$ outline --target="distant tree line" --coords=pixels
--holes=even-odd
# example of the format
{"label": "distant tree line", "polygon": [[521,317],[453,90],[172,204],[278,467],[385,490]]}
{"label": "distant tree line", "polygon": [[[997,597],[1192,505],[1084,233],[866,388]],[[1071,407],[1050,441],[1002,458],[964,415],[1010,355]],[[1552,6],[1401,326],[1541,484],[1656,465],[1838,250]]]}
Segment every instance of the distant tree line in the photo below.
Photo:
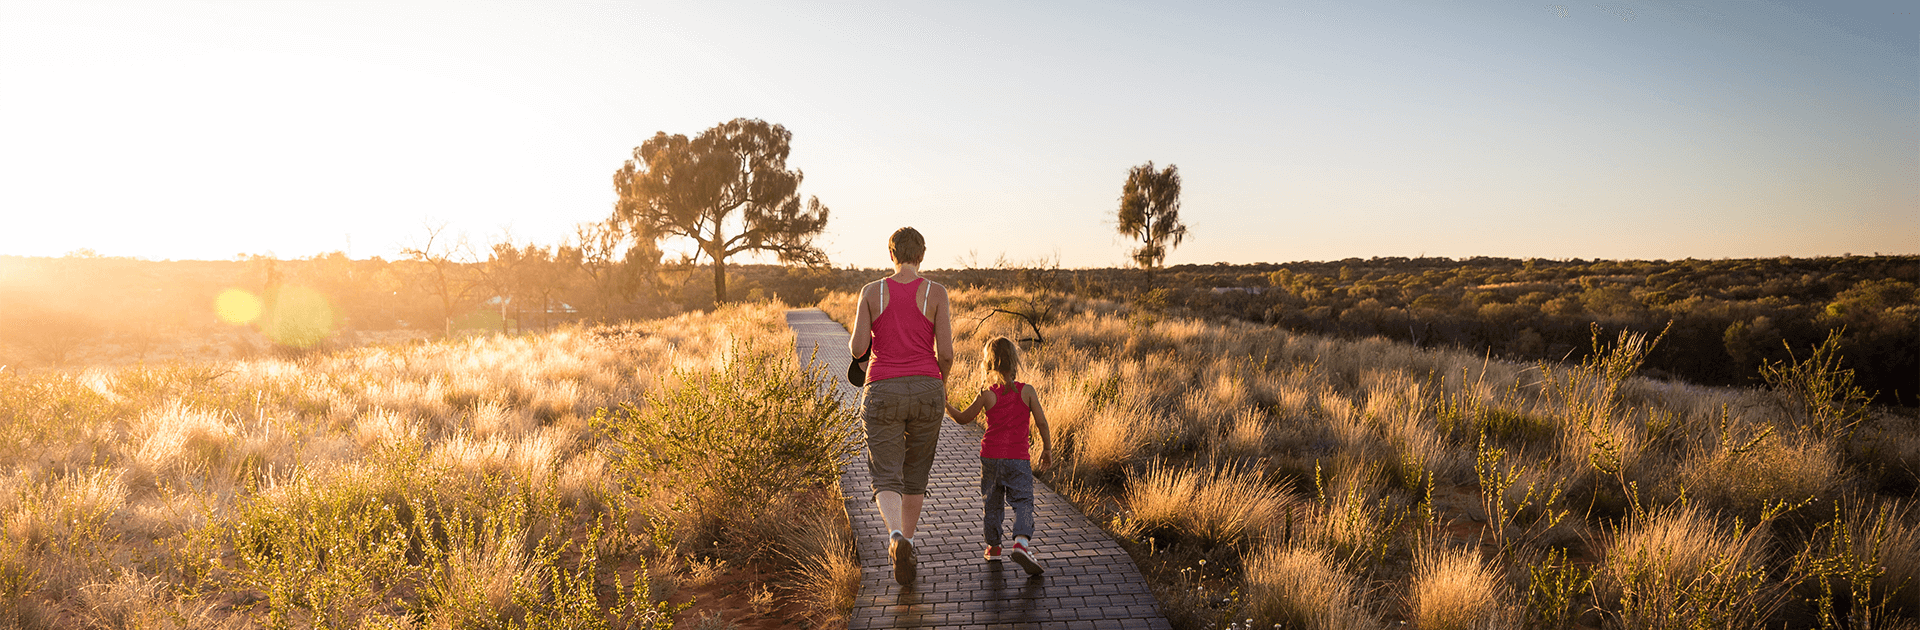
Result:
{"label": "distant tree line", "polygon": [[[656,251],[603,224],[580,225],[573,238],[559,244],[541,245],[503,241],[477,247],[443,232],[405,259],[351,258],[341,252],[288,260],[253,254],[229,261],[155,261],[99,256],[37,257],[0,256],[0,364],[18,368],[80,365],[107,354],[139,361],[159,347],[216,343],[222,333],[255,331],[253,350],[273,350],[268,324],[288,319],[276,310],[316,306],[275,298],[295,294],[321,296],[319,317],[326,330],[292,351],[352,345],[361,333],[410,329],[439,336],[467,331],[517,332],[570,324],[642,319],[711,308],[714,298],[709,265],[666,260]],[[830,290],[854,286],[871,273],[831,268],[749,264],[729,267],[735,300],[778,299],[808,305]],[[261,311],[253,320],[237,324],[221,320],[215,302],[229,290],[240,290],[261,301]]]}
{"label": "distant tree line", "polygon": [[1060,270],[1040,268],[966,269],[928,274],[958,286],[1038,286],[1088,297],[1105,297],[1275,325],[1291,330],[1350,337],[1379,336],[1419,344],[1457,346],[1502,357],[1531,360],[1581,359],[1589,349],[1590,325],[1657,334],[1672,321],[1672,328],[1647,362],[1648,373],[1709,385],[1756,385],[1762,362],[1788,360],[1790,350],[1803,358],[1833,330],[1843,331],[1841,352],[1865,389],[1879,392],[1878,403],[1920,405],[1920,256],[1848,256],[1844,257],[1654,261],[1566,260],[1487,258],[1351,258],[1339,261],[1241,265],[1178,265],[1161,270],[1151,289],[1145,271],[1129,269]]}
{"label": "distant tree line", "polygon": [[[1673,325],[1647,362],[1648,373],[1712,385],[1756,385],[1760,364],[1807,352],[1833,330],[1841,330],[1843,362],[1882,403],[1920,405],[1920,256],[1651,261],[1382,258],[1248,265],[1178,265],[1160,269],[1151,286],[1145,269],[1063,269],[1043,263],[1012,263],[929,270],[928,276],[954,287],[1023,287],[1260,322],[1297,331],[1352,337],[1376,335],[1426,346],[1445,344],[1514,359],[1580,359],[1588,349],[1590,325],[1653,333]],[[715,298],[710,265],[665,259],[652,245],[604,223],[581,225],[569,240],[550,246],[503,241],[476,248],[451,238],[420,248],[408,260],[352,259],[339,252],[292,261],[252,255],[235,261],[149,261],[91,256],[32,258],[0,256],[0,363],[58,365],[104,343],[136,355],[166,340],[201,336],[224,325],[212,306],[218,294],[233,287],[266,296],[285,286],[306,286],[327,297],[336,322],[328,344],[349,341],[355,332],[415,328],[438,334],[463,329],[516,331],[566,324],[655,317],[711,307]],[[810,305],[829,292],[854,290],[881,270],[749,264],[729,266],[734,298]]]}

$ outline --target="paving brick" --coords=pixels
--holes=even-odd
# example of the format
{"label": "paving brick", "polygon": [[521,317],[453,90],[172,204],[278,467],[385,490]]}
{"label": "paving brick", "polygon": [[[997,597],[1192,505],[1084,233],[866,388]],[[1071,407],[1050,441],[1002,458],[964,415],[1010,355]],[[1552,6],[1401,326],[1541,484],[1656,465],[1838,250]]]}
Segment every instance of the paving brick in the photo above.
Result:
{"label": "paving brick", "polygon": [[[978,431],[944,421],[918,532],[919,579],[907,587],[894,583],[885,549],[887,529],[871,501],[872,490],[863,447],[841,473],[841,483],[862,569],[862,589],[848,622],[851,629],[919,627],[989,629],[1076,628],[1127,628],[1170,629],[1131,558],[1101,530],[1039,480],[1035,481],[1035,547],[1047,573],[1030,578],[1013,562],[988,563],[979,557],[984,545],[978,482]],[[815,308],[788,311],[786,321],[795,332],[799,361],[818,360],[830,382],[821,383],[821,394],[837,396],[850,407],[858,404],[860,392],[842,379],[848,365],[846,329]]]}

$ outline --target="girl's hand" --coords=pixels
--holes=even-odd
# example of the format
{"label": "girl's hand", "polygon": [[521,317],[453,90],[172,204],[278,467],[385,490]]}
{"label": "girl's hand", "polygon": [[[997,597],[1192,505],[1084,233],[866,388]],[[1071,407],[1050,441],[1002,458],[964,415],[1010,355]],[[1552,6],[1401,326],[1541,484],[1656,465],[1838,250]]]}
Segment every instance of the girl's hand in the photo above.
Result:
{"label": "girl's hand", "polygon": [[1043,472],[1050,469],[1053,465],[1050,449],[1043,449],[1035,463],[1034,470]]}
{"label": "girl's hand", "polygon": [[964,410],[957,409],[949,403],[945,405],[945,410],[948,416],[953,418],[957,424],[969,424],[976,420],[983,411],[991,404],[993,397],[992,391],[984,391],[975,396],[969,406]]}

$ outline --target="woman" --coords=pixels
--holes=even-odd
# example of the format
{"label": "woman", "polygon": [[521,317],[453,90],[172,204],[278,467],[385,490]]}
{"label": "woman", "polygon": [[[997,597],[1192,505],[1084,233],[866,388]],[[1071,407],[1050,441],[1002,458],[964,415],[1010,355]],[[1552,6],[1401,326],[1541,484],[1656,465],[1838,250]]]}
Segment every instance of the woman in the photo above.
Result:
{"label": "woman", "polygon": [[923,502],[945,406],[944,376],[950,369],[953,357],[950,311],[946,288],[917,273],[925,251],[924,237],[915,229],[907,226],[892,233],[887,246],[897,271],[890,276],[864,286],[859,297],[855,326],[849,341],[851,355],[864,358],[871,352],[862,405],[875,502],[890,531],[888,549],[897,583],[912,583],[917,563],[914,535]]}

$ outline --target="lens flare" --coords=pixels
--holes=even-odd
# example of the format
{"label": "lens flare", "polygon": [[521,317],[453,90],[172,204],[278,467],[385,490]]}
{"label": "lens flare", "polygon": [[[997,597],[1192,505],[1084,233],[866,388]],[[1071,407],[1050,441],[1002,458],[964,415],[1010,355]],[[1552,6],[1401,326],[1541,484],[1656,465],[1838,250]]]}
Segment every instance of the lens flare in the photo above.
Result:
{"label": "lens flare", "polygon": [[311,348],[332,334],[336,320],[334,309],[329,300],[319,291],[307,287],[292,285],[284,285],[269,292],[270,309],[260,326],[261,332],[279,345],[298,348]]}
{"label": "lens flare", "polygon": [[229,289],[216,296],[215,309],[220,320],[230,324],[241,325],[250,323],[259,318],[263,308],[261,300],[250,292],[240,289]]}

